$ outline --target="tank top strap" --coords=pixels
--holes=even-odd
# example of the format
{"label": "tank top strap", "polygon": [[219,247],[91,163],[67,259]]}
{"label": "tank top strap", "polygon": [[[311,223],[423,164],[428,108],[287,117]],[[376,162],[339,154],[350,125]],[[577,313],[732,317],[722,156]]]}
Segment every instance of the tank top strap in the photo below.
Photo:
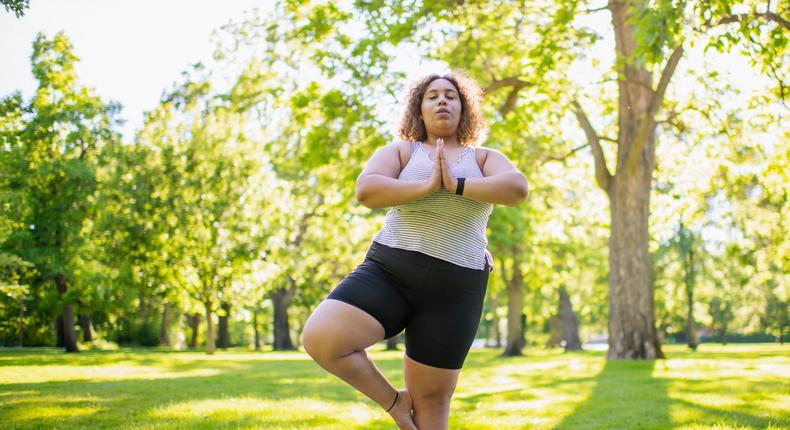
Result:
{"label": "tank top strap", "polygon": [[477,149],[475,146],[471,146],[471,156],[469,157],[474,166],[476,170],[480,171],[480,172],[482,176],[482,168],[478,162],[477,157]]}

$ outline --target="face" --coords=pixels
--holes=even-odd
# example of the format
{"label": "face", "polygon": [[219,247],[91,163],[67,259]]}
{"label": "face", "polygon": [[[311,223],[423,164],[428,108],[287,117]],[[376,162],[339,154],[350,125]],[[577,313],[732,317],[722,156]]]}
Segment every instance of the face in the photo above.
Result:
{"label": "face", "polygon": [[445,79],[436,79],[429,84],[423,97],[421,107],[422,116],[427,132],[437,136],[449,136],[457,133],[457,131],[461,116],[462,107],[458,91],[454,85],[449,81]]}

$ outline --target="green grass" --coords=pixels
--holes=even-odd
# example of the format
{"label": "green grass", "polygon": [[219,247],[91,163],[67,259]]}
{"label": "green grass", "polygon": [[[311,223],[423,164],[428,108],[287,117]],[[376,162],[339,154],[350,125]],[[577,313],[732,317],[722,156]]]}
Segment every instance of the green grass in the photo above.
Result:
{"label": "green grass", "polygon": [[[0,349],[0,428],[174,429],[190,428],[343,429],[394,429],[394,425],[378,406],[317,366],[304,353],[221,351],[211,357],[199,352],[171,352],[151,350],[88,351],[72,356],[53,349]],[[563,353],[558,350],[527,349],[525,357],[501,358],[496,350],[474,350],[468,358],[452,404],[450,429],[771,429],[790,428],[790,347],[761,344],[719,346],[704,343],[695,354],[681,346],[665,346],[666,360],[638,362],[606,361],[604,352]],[[372,355],[381,369],[397,386],[402,386],[401,352],[384,352],[375,347]]]}

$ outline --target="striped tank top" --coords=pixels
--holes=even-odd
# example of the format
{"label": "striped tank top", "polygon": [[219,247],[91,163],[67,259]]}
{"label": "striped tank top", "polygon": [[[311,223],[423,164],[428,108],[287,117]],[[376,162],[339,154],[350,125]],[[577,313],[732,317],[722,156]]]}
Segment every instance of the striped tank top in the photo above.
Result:
{"label": "striped tank top", "polygon": [[[463,267],[482,270],[491,259],[486,249],[487,241],[485,233],[487,222],[493,208],[492,204],[479,202],[459,196],[442,188],[435,192],[415,201],[390,208],[385,217],[385,224],[374,239],[375,242],[391,247],[420,252],[452,263]],[[411,155],[408,162],[397,177],[402,180],[429,180],[432,175],[434,164],[420,142],[413,142]],[[458,161],[448,167],[455,177],[475,178],[484,177],[476,161],[475,147],[468,147],[460,154]]]}

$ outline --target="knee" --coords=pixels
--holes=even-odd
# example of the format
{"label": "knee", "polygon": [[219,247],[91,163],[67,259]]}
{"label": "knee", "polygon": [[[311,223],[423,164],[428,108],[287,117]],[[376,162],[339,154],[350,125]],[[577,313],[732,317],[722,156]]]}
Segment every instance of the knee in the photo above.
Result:
{"label": "knee", "polygon": [[313,359],[317,361],[325,355],[326,345],[326,341],[325,336],[321,333],[321,329],[312,325],[307,324],[302,331],[301,342],[306,353],[312,357]]}
{"label": "knee", "polygon": [[453,393],[442,390],[438,390],[434,391],[429,391],[421,393],[410,393],[415,409],[422,409],[426,408],[433,409],[449,409],[452,396]]}
{"label": "knee", "polygon": [[317,324],[307,324],[303,330],[301,339],[304,350],[314,360],[320,364],[327,363],[337,358],[341,354],[338,350],[338,341],[337,336],[332,333],[332,330]]}

